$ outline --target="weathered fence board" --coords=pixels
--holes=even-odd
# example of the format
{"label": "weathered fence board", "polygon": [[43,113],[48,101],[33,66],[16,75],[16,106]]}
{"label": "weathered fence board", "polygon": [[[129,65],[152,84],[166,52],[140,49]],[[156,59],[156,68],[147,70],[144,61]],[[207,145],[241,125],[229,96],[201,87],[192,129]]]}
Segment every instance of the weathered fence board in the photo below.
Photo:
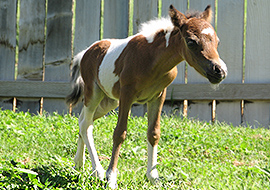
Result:
{"label": "weathered fence board", "polygon": [[241,123],[241,101],[221,101],[217,103],[216,110],[216,120],[220,122],[224,122],[232,124],[235,126],[239,126]]}
{"label": "weathered fence board", "polygon": [[142,0],[134,0],[133,25],[133,33],[135,34],[138,32],[140,24],[153,19],[158,17],[158,0],[146,0],[148,1]]}
{"label": "weathered fence board", "polygon": [[[20,0],[20,11],[21,13],[19,23],[19,46],[18,71],[18,75],[17,80],[31,80],[42,81],[43,77],[43,59],[45,38],[44,33],[45,26],[46,8],[46,0],[40,0],[38,1],[34,0]],[[20,99],[16,102],[20,102],[17,106],[18,109],[22,111],[29,111],[35,113],[40,112],[40,98],[34,99]]]}
{"label": "weathered fence board", "polygon": [[[47,15],[47,33],[46,37],[45,60],[45,81],[70,81],[70,74],[71,52],[72,30],[72,6],[73,0],[48,0]],[[49,99],[44,99],[43,109],[51,112],[59,110],[66,110],[67,113],[69,110],[64,100],[58,101],[58,108],[54,107],[56,101]]]}
{"label": "weathered fence board", "polygon": [[[221,59],[223,59],[227,66],[229,73],[226,79],[223,83],[242,83],[243,71],[243,45],[244,23],[244,0],[227,0],[225,1],[218,1],[217,27],[217,33],[220,40],[219,50]],[[239,100],[234,102],[221,102],[217,105],[217,109],[216,116],[219,121],[228,121],[234,125],[239,125],[241,122],[241,105]],[[230,37],[227,35],[230,34]]]}
{"label": "weathered fence board", "polygon": [[43,57],[45,37],[44,36],[45,20],[46,0],[40,0],[38,1],[34,0],[21,0],[20,9],[21,14],[19,24],[19,55],[18,72],[18,76],[17,80],[37,80],[41,81],[43,72]]}
{"label": "weathered fence board", "polygon": [[17,1],[15,0],[1,0],[0,3],[0,11],[1,16],[0,23],[0,73],[0,80],[14,80],[14,72],[15,60],[16,38],[16,5]]}
{"label": "weathered fence board", "polygon": [[104,27],[103,32],[104,30],[103,38],[124,38],[128,36],[128,32],[129,14],[129,1],[125,0],[112,0],[108,1],[104,1]]}
{"label": "weathered fence board", "polygon": [[[270,77],[269,73],[270,67],[269,61],[270,57],[269,51],[270,47],[270,27],[269,22],[270,14],[269,9],[270,5],[270,1],[264,0],[257,1],[253,0],[249,0],[247,3],[247,19],[246,38],[247,36],[246,45],[246,53],[245,76],[245,83],[270,83]],[[259,102],[255,101],[252,103],[245,104],[244,118],[246,122],[253,124],[255,120],[264,126],[269,126],[270,106],[269,102]]]}
{"label": "weathered fence board", "polygon": [[[16,39],[16,13],[17,1],[15,0],[0,0],[0,55],[0,80],[14,80],[15,64]],[[0,98],[0,106],[4,109],[12,109],[12,101],[7,101],[11,98],[4,98],[9,96],[5,96]]]}
{"label": "weathered fence board", "polygon": [[221,100],[240,100],[244,99],[249,100],[269,100],[270,96],[270,84],[262,84],[258,83],[254,84],[239,84],[220,84],[218,87],[214,88],[209,84],[175,84],[168,87],[166,100],[171,98],[171,97],[175,100],[182,100],[186,99],[195,100],[214,100],[212,99]]}
{"label": "weathered fence board", "polygon": [[85,49],[91,45],[94,42],[100,39],[100,31],[101,17],[100,19],[101,11],[101,1],[77,0],[76,1],[76,16],[75,27],[74,48],[74,55]]}
{"label": "weathered fence board", "polygon": [[[208,84],[176,84],[168,87],[166,99],[169,100],[181,101],[187,99],[202,101],[203,100],[211,100],[215,99],[221,101],[240,100],[244,99],[252,101],[258,100],[263,101],[270,101],[270,84],[221,84],[218,89],[214,89]],[[0,97],[6,96],[7,97],[18,97],[20,98],[25,97],[35,98],[39,97],[50,98],[65,98],[65,97],[71,89],[69,82],[56,82],[46,81],[42,82],[38,81],[0,81]]]}
{"label": "weathered fence board", "polygon": [[162,6],[161,10],[162,12],[162,16],[168,16],[168,13],[169,7],[171,4],[178,10],[183,13],[185,13],[187,9],[187,4],[188,6],[187,0],[169,0],[171,1],[166,0],[162,0]]}
{"label": "weathered fence board", "polygon": [[189,101],[188,112],[187,116],[190,118],[194,118],[198,119],[202,121],[208,121],[208,122],[212,120],[211,117],[212,116],[211,105],[212,101]]}
{"label": "weathered fence board", "polygon": [[47,33],[46,37],[45,60],[45,81],[69,81],[70,66],[71,60],[71,48],[72,26],[72,0],[48,0],[47,17]]}

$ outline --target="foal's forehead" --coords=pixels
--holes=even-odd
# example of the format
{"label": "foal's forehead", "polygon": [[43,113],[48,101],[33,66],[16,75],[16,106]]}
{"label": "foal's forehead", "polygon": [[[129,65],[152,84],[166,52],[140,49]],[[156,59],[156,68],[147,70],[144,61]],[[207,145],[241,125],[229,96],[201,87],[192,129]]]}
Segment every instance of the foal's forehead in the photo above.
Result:
{"label": "foal's forehead", "polygon": [[187,33],[190,35],[196,35],[198,37],[207,35],[207,36],[211,37],[215,37],[216,35],[215,31],[211,24],[206,21],[202,19],[192,18],[194,19],[190,19],[188,23],[187,21]]}

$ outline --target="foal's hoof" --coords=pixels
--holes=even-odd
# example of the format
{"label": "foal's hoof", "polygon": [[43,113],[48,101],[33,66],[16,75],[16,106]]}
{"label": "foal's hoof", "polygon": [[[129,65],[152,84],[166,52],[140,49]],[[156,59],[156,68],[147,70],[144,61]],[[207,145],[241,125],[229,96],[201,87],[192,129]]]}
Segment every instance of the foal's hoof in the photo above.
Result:
{"label": "foal's hoof", "polygon": [[106,188],[115,189],[118,187],[117,184],[117,172],[113,172],[112,170],[107,170],[106,175],[107,182],[106,187]]}
{"label": "foal's hoof", "polygon": [[146,175],[149,181],[154,185],[158,184],[159,182],[159,178],[158,171],[155,169],[150,172],[147,172]]}
{"label": "foal's hoof", "polygon": [[105,172],[106,172],[103,168],[99,168],[99,169],[94,170],[92,174],[91,175],[98,178],[102,181],[104,181],[105,176]]}
{"label": "foal's hoof", "polygon": [[72,167],[74,168],[73,169],[77,171],[78,171],[82,170],[80,169],[84,167],[79,167],[76,165]]}

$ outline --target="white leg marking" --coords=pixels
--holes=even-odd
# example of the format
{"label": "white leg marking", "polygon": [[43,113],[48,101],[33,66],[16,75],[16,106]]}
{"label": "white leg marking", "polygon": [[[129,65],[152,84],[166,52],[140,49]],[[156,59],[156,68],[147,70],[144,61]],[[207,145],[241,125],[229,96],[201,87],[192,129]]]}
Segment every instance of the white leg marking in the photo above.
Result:
{"label": "white leg marking", "polygon": [[158,172],[156,168],[157,164],[157,145],[156,145],[153,147],[148,141],[148,160],[147,171],[147,175],[148,179],[152,182],[150,183],[156,183],[159,177]]}
{"label": "white leg marking", "polygon": [[[93,134],[93,113],[92,113],[87,110],[88,108],[84,106],[82,113],[82,115],[80,118],[79,124],[80,126],[80,135],[82,138],[88,149],[91,159],[92,164],[92,168],[94,172],[94,176],[95,174],[99,179],[103,180],[105,172],[105,171],[101,165],[98,157],[97,152],[94,145]],[[82,116],[82,120],[81,118]]]}
{"label": "white leg marking", "polygon": [[111,170],[107,170],[106,174],[107,182],[107,187],[111,188],[112,189],[116,189],[117,187],[117,172],[118,171],[114,172]]}
{"label": "white leg marking", "polygon": [[84,165],[85,161],[85,145],[82,138],[81,138],[79,134],[77,145],[77,150],[74,160],[75,164],[75,168],[76,170],[80,170]]}

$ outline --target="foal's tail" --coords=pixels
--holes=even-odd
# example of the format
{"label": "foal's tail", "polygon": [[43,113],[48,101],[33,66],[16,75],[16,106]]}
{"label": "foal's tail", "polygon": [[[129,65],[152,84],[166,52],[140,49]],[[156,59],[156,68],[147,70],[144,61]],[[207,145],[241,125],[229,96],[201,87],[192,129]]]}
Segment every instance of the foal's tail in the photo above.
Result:
{"label": "foal's tail", "polygon": [[84,82],[81,76],[80,69],[80,63],[84,54],[85,54],[86,50],[83,50],[83,51],[79,53],[74,57],[73,61],[72,74],[71,79],[72,91],[66,98],[66,100],[67,104],[71,104],[74,106],[81,100],[83,96]]}

